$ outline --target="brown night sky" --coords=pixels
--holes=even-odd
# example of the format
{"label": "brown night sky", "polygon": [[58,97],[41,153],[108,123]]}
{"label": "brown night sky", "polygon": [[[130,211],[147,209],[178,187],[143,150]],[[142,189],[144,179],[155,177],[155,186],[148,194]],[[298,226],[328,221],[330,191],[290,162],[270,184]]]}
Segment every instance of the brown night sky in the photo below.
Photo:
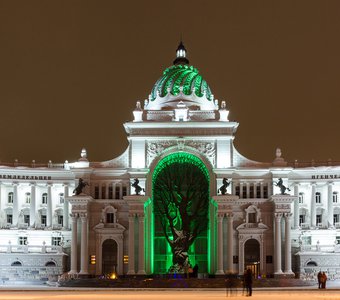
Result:
{"label": "brown night sky", "polygon": [[128,145],[122,123],[131,119],[136,100],[144,100],[165,68],[172,64],[181,33],[191,64],[199,69],[218,100],[226,100],[231,119],[240,123],[234,144],[242,154],[251,159],[261,161],[273,161],[276,147],[282,148],[283,157],[290,161],[326,160],[330,158],[340,161],[340,100],[340,1],[198,1],[26,1],[0,0],[0,76],[1,130],[0,161],[11,162],[16,158],[23,162],[72,161],[78,159],[82,147],[87,148],[90,161],[109,160],[122,153]]}

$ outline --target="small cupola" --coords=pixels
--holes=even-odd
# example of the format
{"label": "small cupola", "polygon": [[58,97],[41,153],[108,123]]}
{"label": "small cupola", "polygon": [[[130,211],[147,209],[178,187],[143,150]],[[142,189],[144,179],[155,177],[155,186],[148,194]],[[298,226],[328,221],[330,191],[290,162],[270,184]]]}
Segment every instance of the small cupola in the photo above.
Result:
{"label": "small cupola", "polygon": [[175,65],[187,65],[189,64],[189,60],[186,57],[186,52],[187,52],[184,46],[182,41],[181,41],[176,51],[176,58],[173,63]]}

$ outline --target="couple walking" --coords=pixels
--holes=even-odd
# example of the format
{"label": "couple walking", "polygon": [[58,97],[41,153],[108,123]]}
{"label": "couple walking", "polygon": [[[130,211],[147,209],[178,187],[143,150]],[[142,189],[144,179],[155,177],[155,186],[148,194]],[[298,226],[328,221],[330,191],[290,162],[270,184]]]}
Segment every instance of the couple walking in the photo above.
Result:
{"label": "couple walking", "polygon": [[317,276],[318,282],[318,288],[325,289],[326,287],[327,275],[324,273],[326,272],[322,272],[320,270]]}

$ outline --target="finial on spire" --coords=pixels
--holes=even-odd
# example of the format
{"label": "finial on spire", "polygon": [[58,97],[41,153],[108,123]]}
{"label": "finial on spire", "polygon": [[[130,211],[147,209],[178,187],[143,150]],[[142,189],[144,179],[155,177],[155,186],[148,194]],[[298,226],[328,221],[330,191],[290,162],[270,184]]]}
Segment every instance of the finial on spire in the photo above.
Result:
{"label": "finial on spire", "polygon": [[174,65],[178,65],[181,64],[185,65],[189,64],[189,60],[186,57],[186,52],[187,52],[185,47],[182,41],[182,37],[176,51],[176,58],[173,63]]}

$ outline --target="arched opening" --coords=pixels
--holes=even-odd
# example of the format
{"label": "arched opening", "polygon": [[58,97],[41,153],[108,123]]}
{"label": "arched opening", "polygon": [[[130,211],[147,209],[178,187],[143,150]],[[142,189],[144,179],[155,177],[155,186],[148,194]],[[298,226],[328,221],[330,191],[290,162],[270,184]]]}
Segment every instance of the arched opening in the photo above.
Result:
{"label": "arched opening", "polygon": [[20,261],[16,261],[12,263],[11,266],[18,267],[22,266],[22,263]]}
{"label": "arched opening", "polygon": [[56,267],[56,263],[52,261],[48,261],[45,265],[47,267]]}
{"label": "arched opening", "polygon": [[154,214],[153,259],[153,273],[160,274],[169,273],[182,273],[189,263],[193,266],[197,264],[200,272],[208,272],[208,247],[209,195],[209,174],[205,166],[201,160],[195,156],[191,154],[183,152],[169,154],[159,162],[153,173],[153,198]]}
{"label": "arched opening", "polygon": [[117,244],[114,240],[110,239],[106,239],[102,245],[102,273],[105,274],[109,274],[116,273],[117,267]]}
{"label": "arched opening", "polygon": [[244,246],[244,261],[245,269],[246,269],[250,268],[255,277],[259,276],[260,270],[260,246],[259,242],[255,239],[250,239],[248,240],[247,240]]}

